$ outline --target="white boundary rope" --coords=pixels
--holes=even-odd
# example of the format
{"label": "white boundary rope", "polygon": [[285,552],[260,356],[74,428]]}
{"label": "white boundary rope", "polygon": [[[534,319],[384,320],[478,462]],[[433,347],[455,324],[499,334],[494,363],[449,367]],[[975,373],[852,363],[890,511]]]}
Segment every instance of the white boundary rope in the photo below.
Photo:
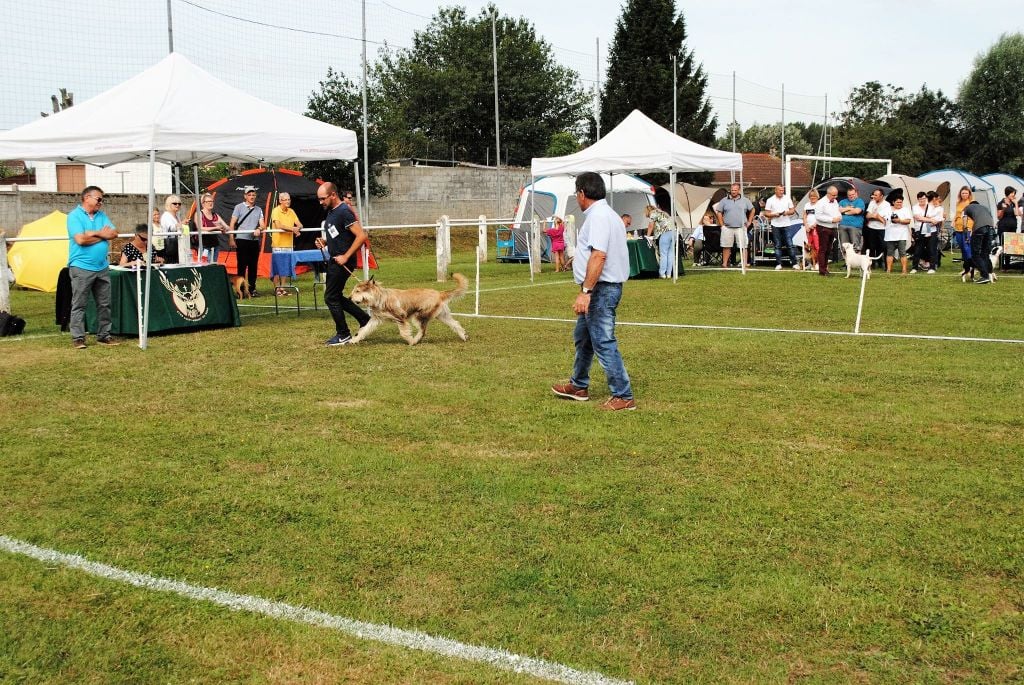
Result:
{"label": "white boundary rope", "polygon": [[570,685],[632,685],[630,681],[614,679],[595,672],[577,670],[561,664],[519,655],[503,650],[466,644],[450,639],[384,625],[360,621],[281,602],[194,585],[183,582],[130,571],[88,560],[81,556],[63,553],[0,535],[0,550],[13,554],[26,556],[41,562],[78,570],[94,576],[149,590],[174,594],[189,599],[208,602],[236,611],[244,611],[283,620],[336,630],[357,638],[430,653],[456,659],[486,664],[497,669],[530,675],[540,678]]}
{"label": "white boundary rope", "polygon": [[[847,331],[831,331],[807,329],[794,329],[688,324],[616,321],[616,326],[704,330],[755,332],[813,335],[915,339],[924,340],[1024,344],[1024,340],[1014,339],[967,337],[963,336],[947,336],[916,334],[886,333],[870,333]],[[460,316],[485,319],[512,320],[565,323],[575,323],[576,319],[503,315],[490,315],[452,312],[456,316]]]}

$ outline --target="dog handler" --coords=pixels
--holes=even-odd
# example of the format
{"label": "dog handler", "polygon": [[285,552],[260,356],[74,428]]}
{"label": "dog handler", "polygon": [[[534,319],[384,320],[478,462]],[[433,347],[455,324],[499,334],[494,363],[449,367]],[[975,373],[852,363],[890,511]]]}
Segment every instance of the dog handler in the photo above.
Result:
{"label": "dog handler", "polygon": [[357,267],[356,254],[366,239],[366,233],[348,206],[340,200],[336,185],[327,181],[317,188],[317,199],[327,212],[324,224],[325,238],[316,238],[316,245],[321,250],[326,246],[331,257],[327,267],[324,299],[336,326],[336,334],[325,343],[329,346],[349,345],[353,340],[344,316],[346,312],[356,319],[360,327],[367,324],[371,317],[344,295],[345,282]]}
{"label": "dog handler", "polygon": [[559,397],[579,401],[589,400],[590,371],[595,353],[606,375],[612,396],[600,406],[609,411],[636,410],[636,404],[614,333],[616,310],[621,298],[623,283],[629,278],[629,261],[624,223],[605,200],[606,191],[602,176],[592,172],[585,172],[576,178],[576,199],[585,216],[577,241],[577,250],[573,265],[574,280],[582,287],[572,306],[577,318],[574,334],[575,352],[573,372],[568,382],[552,385],[552,391]]}

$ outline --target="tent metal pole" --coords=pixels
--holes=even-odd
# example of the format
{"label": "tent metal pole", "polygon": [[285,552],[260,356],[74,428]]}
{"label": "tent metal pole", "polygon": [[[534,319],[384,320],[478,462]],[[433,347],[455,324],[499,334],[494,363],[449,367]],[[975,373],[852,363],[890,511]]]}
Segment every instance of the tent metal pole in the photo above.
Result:
{"label": "tent metal pole", "polygon": [[[139,330],[139,348],[146,351],[148,345],[148,327],[150,307],[150,289],[152,277],[153,249],[153,229],[152,214],[156,203],[155,192],[155,150],[150,150],[150,175],[147,220],[148,234],[147,239],[145,293],[142,321]],[[143,297],[143,293],[139,292],[136,296]]]}
{"label": "tent metal pole", "polygon": [[674,283],[678,282],[679,242],[679,231],[676,222],[676,174],[675,169],[670,167],[669,172],[671,214],[673,234],[673,262],[671,271]]}

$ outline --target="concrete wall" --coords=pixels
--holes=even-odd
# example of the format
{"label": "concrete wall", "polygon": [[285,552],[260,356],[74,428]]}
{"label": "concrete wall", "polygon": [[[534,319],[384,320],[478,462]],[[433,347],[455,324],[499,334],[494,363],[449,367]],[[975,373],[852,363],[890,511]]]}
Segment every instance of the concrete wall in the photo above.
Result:
{"label": "concrete wall", "polygon": [[[10,237],[16,236],[21,230],[21,226],[58,210],[68,213],[78,206],[81,196],[77,193],[53,193],[10,191],[0,193],[0,228]],[[136,224],[147,222],[148,196],[139,194],[120,194],[107,192],[105,196],[104,210],[120,233],[132,233]],[[182,195],[183,211],[192,204],[192,196]],[[167,195],[157,195],[157,207],[163,212],[163,201]]]}
{"label": "concrete wall", "polygon": [[[405,166],[384,168],[378,176],[379,180],[390,188],[390,195],[385,198],[371,198],[369,225],[434,224],[440,216],[446,214],[451,218],[475,218],[482,214],[494,218],[496,209],[497,173],[494,169],[482,169],[463,167],[446,167]],[[513,167],[502,170],[501,184],[502,188],[501,218],[510,218],[516,205],[520,188],[530,183],[530,173],[528,168]]]}

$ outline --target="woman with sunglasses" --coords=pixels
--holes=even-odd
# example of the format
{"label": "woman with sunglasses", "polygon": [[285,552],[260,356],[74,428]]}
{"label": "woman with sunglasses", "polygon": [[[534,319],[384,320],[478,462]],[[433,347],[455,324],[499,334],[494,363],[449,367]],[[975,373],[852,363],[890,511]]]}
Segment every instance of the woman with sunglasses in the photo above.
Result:
{"label": "woman with sunglasses", "polygon": [[[144,264],[147,247],[147,225],[143,223],[136,226],[134,238],[124,245],[119,263],[120,266],[138,266]],[[162,257],[154,253],[154,263],[159,264],[164,262]]]}
{"label": "woman with sunglasses", "polygon": [[201,196],[199,218],[199,227],[202,234],[202,257],[212,264],[217,263],[220,250],[220,234],[226,233],[229,229],[228,225],[214,210],[214,196],[210,193],[205,193]]}
{"label": "woman with sunglasses", "polygon": [[162,255],[166,263],[171,264],[178,263],[178,240],[176,236],[181,232],[181,223],[177,216],[182,203],[178,195],[169,195],[165,201],[165,210],[161,216],[160,227],[161,232],[169,235],[165,237],[165,246]]}

